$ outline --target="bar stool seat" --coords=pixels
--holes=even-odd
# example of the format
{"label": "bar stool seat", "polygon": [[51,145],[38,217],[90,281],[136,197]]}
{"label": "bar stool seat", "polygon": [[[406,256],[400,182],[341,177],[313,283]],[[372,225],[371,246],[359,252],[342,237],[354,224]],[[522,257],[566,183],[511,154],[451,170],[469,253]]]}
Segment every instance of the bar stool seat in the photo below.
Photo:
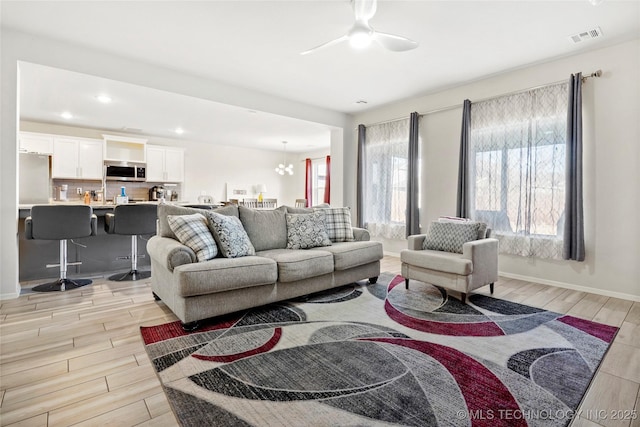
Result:
{"label": "bar stool seat", "polygon": [[141,203],[139,204],[123,204],[115,206],[112,213],[106,213],[105,218],[105,230],[108,234],[131,235],[131,252],[129,256],[122,258],[127,259],[131,259],[131,270],[126,273],[120,273],[110,276],[108,280],[119,281],[134,281],[149,278],[152,272],[146,271],[139,271],[137,266],[138,262],[138,250],[137,239],[139,235],[156,234],[157,210],[157,204]]}
{"label": "bar stool seat", "polygon": [[84,205],[36,205],[31,208],[30,216],[25,219],[25,238],[31,240],[59,240],[60,247],[59,264],[51,264],[46,267],[60,267],[60,278],[55,281],[36,286],[32,290],[38,292],[65,291],[78,288],[92,283],[91,279],[67,279],[67,266],[72,265],[78,265],[82,262],[69,263],[67,257],[67,239],[95,236],[97,229],[97,218],[90,206]]}

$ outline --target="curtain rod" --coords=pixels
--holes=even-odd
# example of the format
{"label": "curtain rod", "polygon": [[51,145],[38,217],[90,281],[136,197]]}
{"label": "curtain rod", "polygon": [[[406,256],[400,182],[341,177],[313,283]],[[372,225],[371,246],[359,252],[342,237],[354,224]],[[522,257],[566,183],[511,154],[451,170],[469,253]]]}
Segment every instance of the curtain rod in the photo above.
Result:
{"label": "curtain rod", "polygon": [[[567,82],[567,78],[563,80],[519,90],[506,93],[473,101],[472,104],[487,101],[506,96],[513,95],[530,91]],[[451,110],[462,107],[462,103],[453,105],[418,113],[421,116]],[[598,69],[590,74],[582,77],[583,84],[588,78],[597,78],[602,76],[602,70]],[[407,116],[364,125],[369,126],[390,123],[396,121],[407,119]]]}
{"label": "curtain rod", "polygon": [[[324,156],[322,157],[309,158],[313,161],[314,160],[325,160],[326,158],[326,156]],[[300,162],[305,162],[306,160],[306,158],[302,159],[300,159]]]}

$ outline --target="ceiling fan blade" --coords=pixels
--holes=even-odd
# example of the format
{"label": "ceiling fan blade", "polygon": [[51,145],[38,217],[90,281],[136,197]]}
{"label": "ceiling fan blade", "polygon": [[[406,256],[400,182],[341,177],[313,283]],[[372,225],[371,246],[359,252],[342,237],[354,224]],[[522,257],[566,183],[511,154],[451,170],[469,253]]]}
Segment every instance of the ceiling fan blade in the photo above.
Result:
{"label": "ceiling fan blade", "polygon": [[341,37],[333,40],[315,47],[300,53],[300,55],[306,55],[321,49],[332,46],[347,40],[348,38],[346,34]]}
{"label": "ceiling fan blade", "polygon": [[352,0],[353,7],[356,21],[362,21],[366,22],[370,20],[374,16],[376,12],[377,6],[376,0]]}
{"label": "ceiling fan blade", "polygon": [[412,40],[404,37],[375,31],[374,40],[387,49],[393,51],[397,52],[406,51],[414,49],[418,47],[418,42]]}

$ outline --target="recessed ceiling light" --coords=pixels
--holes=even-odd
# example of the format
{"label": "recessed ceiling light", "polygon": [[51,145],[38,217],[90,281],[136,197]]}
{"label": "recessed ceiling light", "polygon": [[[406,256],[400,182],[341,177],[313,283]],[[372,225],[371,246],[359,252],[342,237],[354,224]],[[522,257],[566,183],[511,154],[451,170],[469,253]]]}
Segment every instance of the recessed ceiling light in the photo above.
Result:
{"label": "recessed ceiling light", "polygon": [[175,129],[175,133],[181,135],[185,132],[184,131],[182,128],[179,127]]}
{"label": "recessed ceiling light", "polygon": [[113,100],[108,95],[104,94],[99,94],[101,95],[96,96],[96,98],[99,102],[104,103],[109,103]]}
{"label": "recessed ceiling light", "polygon": [[73,116],[70,112],[66,111],[61,114],[61,116],[62,118],[67,119],[72,119],[73,117]]}

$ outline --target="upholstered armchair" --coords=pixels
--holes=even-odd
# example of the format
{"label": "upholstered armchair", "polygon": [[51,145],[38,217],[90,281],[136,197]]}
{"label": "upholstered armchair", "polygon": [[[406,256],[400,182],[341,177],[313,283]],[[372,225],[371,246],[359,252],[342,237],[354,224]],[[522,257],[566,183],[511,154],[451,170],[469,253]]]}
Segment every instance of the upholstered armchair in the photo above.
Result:
{"label": "upholstered armchair", "polygon": [[[461,293],[461,302],[466,304],[466,294],[485,285],[490,285],[490,290],[493,294],[494,283],[498,280],[498,240],[485,237],[485,230],[480,230],[478,235],[468,242],[460,235],[459,224],[433,222],[427,234],[413,235],[408,237],[408,249],[401,250],[401,272],[405,280],[406,288],[409,289],[409,280],[412,279],[438,286]],[[427,248],[434,247],[441,250]]]}

